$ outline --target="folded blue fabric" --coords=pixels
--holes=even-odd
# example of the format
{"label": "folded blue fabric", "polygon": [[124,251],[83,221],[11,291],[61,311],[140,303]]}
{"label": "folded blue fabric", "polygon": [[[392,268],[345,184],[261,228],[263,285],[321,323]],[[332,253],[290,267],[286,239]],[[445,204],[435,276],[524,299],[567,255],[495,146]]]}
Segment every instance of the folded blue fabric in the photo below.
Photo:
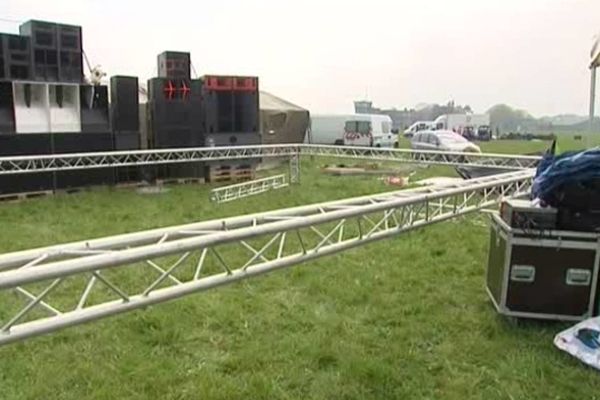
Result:
{"label": "folded blue fabric", "polygon": [[553,198],[554,192],[566,183],[583,183],[600,178],[600,147],[577,152],[569,152],[556,156],[549,153],[545,154],[538,166],[532,189],[532,194],[533,198],[538,198],[544,201]]}

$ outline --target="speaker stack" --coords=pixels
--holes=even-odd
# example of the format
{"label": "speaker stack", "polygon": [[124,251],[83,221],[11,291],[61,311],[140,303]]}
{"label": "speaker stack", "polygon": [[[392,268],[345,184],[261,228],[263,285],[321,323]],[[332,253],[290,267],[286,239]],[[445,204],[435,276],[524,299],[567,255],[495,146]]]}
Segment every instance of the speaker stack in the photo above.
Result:
{"label": "speaker stack", "polygon": [[[207,146],[239,146],[260,144],[259,124],[258,77],[228,76],[220,76],[210,75],[203,77],[204,121]],[[231,166],[232,162],[212,162],[205,167],[205,175],[208,179],[212,176],[211,169],[219,167],[225,164]],[[260,161],[247,159],[234,162],[238,167],[252,168]]]}
{"label": "speaker stack", "polygon": [[[32,20],[19,26],[19,35],[0,34],[0,152],[3,156],[74,153],[114,150],[114,146],[109,117],[108,88],[102,85],[94,86],[83,84],[83,65],[82,30],[79,26]],[[114,183],[114,170],[108,169],[65,171],[47,174],[28,174],[8,176],[0,181],[0,193],[6,193],[73,188],[82,186]]]}
{"label": "speaker stack", "polygon": [[[167,51],[157,57],[158,77],[148,80],[148,98],[144,120],[140,121],[139,91],[137,77],[117,76],[111,78],[109,91],[107,86],[85,84],[83,77],[82,29],[78,26],[31,20],[19,26],[20,35],[0,34],[0,156],[75,153],[134,150],[146,146],[157,149],[214,146],[249,145],[260,143],[259,128],[258,77],[206,75],[201,79],[191,79],[190,72],[190,53]],[[0,177],[0,193],[8,193],[69,188],[91,185],[100,185],[158,177],[163,178],[194,178],[204,176],[204,164],[196,162],[167,165],[150,169],[151,174],[139,167],[66,171],[44,174],[28,174]],[[148,143],[140,144],[140,122],[146,123]],[[257,161],[242,160],[233,164],[251,164]]]}
{"label": "speaker stack", "polygon": [[212,75],[203,77],[203,92],[205,116],[205,128],[207,135],[206,141],[217,146],[242,145],[260,144],[259,127],[259,89],[257,77],[226,76],[216,76]]}
{"label": "speaker stack", "polygon": [[[176,148],[199,147],[204,146],[204,135],[202,99],[202,81],[190,79],[190,58],[189,53],[167,51],[158,55],[158,65],[159,77],[148,80],[148,103],[147,107],[149,142],[151,148]],[[195,178],[203,176],[203,167],[200,163],[194,162],[192,163],[180,163],[157,167],[157,177],[162,178]]]}
{"label": "speaker stack", "polygon": [[[79,84],[73,86],[77,93],[77,118],[80,124],[79,129],[67,133],[64,129],[52,134],[53,140],[53,152],[56,154],[110,151],[114,149],[112,141],[112,134],[110,130],[108,95],[107,85],[95,85]],[[87,186],[114,184],[114,170],[110,168],[64,171],[55,172],[55,189],[68,189]]]}

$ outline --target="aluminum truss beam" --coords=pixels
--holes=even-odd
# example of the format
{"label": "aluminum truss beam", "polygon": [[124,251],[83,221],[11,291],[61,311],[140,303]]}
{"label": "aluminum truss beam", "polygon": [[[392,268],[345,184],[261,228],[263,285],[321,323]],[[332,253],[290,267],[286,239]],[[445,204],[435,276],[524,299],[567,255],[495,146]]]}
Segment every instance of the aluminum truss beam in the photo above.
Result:
{"label": "aluminum truss beam", "polygon": [[194,162],[204,162],[230,160],[259,159],[264,158],[284,157],[288,158],[299,153],[298,145],[256,145],[254,146],[240,146],[144,150],[63,154],[48,155],[0,157],[0,175],[41,172],[49,172],[71,170],[93,169],[115,167],[138,166]]}
{"label": "aluminum truss beam", "polygon": [[358,159],[441,165],[468,165],[476,167],[505,168],[517,170],[534,167],[541,158],[534,156],[426,151],[420,151],[408,149],[391,149],[345,146],[331,146],[296,144],[285,144],[281,145],[265,145],[198,148],[170,149],[84,153],[50,155],[0,157],[0,175],[116,167],[180,163],[187,162],[204,162],[230,160],[271,158],[286,158],[290,160],[290,183],[298,183],[300,176],[299,156],[306,155]]}
{"label": "aluminum truss beam", "polygon": [[312,145],[301,145],[301,154],[305,155],[348,158],[367,160],[390,161],[398,162],[461,166],[466,165],[477,167],[486,167],[518,170],[535,167],[541,158],[536,156],[482,153],[449,152],[403,149],[376,148],[368,147]]}
{"label": "aluminum truss beam", "polygon": [[524,195],[529,191],[533,177],[532,169],[461,182],[457,184],[400,191],[274,211],[86,241],[2,255],[0,261],[0,303],[4,305],[0,317],[0,345],[159,303],[220,286],[401,234],[406,231],[463,215],[490,205],[503,197]]}
{"label": "aluminum truss beam", "polygon": [[241,183],[220,187],[211,190],[210,196],[210,200],[214,202],[221,203],[227,202],[277,189],[283,188],[289,186],[285,174],[281,174],[273,176]]}

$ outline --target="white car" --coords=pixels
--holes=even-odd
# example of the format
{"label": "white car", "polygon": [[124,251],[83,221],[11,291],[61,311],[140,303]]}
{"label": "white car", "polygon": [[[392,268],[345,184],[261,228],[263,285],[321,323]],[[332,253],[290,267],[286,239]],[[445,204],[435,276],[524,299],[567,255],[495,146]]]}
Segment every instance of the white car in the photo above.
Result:
{"label": "white car", "polygon": [[434,129],[434,125],[433,121],[417,121],[404,131],[404,137],[410,138],[411,137],[416,133],[420,131],[429,130]]}
{"label": "white car", "polygon": [[435,150],[459,152],[481,152],[479,146],[469,141],[460,135],[454,132],[445,130],[438,130],[434,131],[429,130],[417,132],[411,139],[411,148],[421,150]]}

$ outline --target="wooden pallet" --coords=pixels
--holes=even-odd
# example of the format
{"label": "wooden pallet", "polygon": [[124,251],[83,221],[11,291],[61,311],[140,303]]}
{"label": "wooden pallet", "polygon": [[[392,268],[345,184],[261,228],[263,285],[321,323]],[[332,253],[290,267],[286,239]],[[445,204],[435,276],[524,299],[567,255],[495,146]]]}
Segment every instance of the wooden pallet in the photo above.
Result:
{"label": "wooden pallet", "polygon": [[75,188],[70,188],[51,190],[44,190],[28,192],[5,194],[0,194],[0,202],[17,202],[35,198],[50,196],[61,195],[65,195],[77,193],[87,190],[91,189],[93,187],[77,187]]}
{"label": "wooden pallet", "polygon": [[21,201],[34,198],[42,197],[55,194],[52,190],[45,190],[41,191],[27,192],[22,193],[6,194],[0,194],[0,202],[14,202]]}
{"label": "wooden pallet", "polygon": [[207,177],[208,182],[214,183],[223,182],[233,182],[246,181],[255,179],[256,175],[256,169],[249,165],[241,165],[239,166],[226,166],[210,167]]}
{"label": "wooden pallet", "polygon": [[169,178],[165,179],[157,179],[156,182],[157,185],[164,185],[185,184],[202,184],[206,181],[205,180],[204,178]]}

